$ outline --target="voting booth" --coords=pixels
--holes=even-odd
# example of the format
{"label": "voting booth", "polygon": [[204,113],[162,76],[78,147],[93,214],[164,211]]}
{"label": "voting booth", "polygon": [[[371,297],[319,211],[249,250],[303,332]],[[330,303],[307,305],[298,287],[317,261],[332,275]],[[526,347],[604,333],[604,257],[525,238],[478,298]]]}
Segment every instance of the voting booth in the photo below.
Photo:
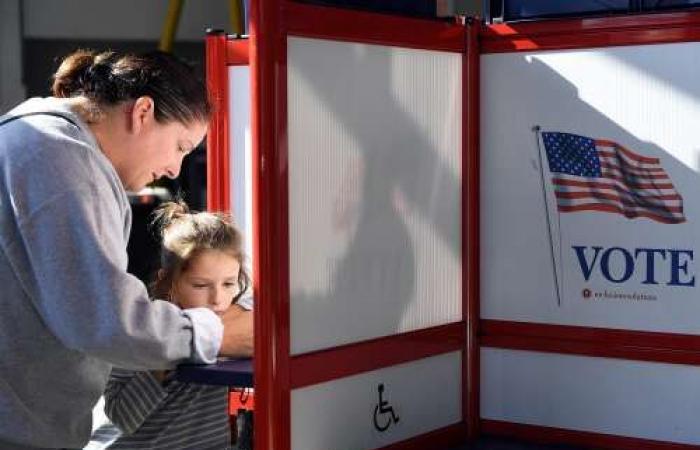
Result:
{"label": "voting booth", "polygon": [[697,279],[699,238],[700,142],[697,131],[700,115],[699,13],[682,13],[492,25],[480,35],[480,157],[481,161],[480,256],[480,429],[485,432],[580,444],[594,447],[638,449],[697,448],[700,442],[697,418],[700,405],[700,298]]}
{"label": "voting booth", "polygon": [[700,443],[700,371],[700,297],[697,286],[700,144],[696,132],[700,118],[700,14],[693,12],[481,25],[478,21],[436,21],[269,0],[252,2],[250,38],[241,39],[214,32],[207,36],[208,83],[217,107],[208,140],[208,192],[210,209],[232,211],[248,236],[255,291],[255,449],[330,450],[447,448],[482,433],[611,448],[696,448]]}
{"label": "voting booth", "polygon": [[466,441],[470,420],[477,420],[474,357],[477,350],[467,315],[472,314],[468,293],[476,288],[476,255],[467,246],[470,202],[465,182],[478,168],[467,156],[467,125],[468,121],[466,51],[468,35],[463,24],[362,12],[292,2],[259,1],[252,4],[250,38],[241,39],[212,31],[207,38],[207,79],[216,108],[208,139],[208,208],[233,212],[249,239],[255,298],[255,449],[331,450],[440,448]]}

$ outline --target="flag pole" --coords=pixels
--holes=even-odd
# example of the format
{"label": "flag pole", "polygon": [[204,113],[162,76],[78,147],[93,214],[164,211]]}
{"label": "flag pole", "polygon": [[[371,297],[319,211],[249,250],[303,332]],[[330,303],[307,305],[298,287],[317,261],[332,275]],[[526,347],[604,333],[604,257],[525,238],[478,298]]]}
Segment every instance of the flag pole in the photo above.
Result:
{"label": "flag pole", "polygon": [[547,227],[548,234],[550,245],[550,255],[552,262],[553,274],[555,285],[557,305],[561,307],[561,303],[560,282],[557,267],[557,262],[555,256],[552,228],[549,206],[547,195],[546,184],[544,172],[544,160],[542,156],[541,133],[541,127],[538,125],[534,125],[532,131],[534,132],[538,150],[538,155],[540,170],[542,190],[546,213]]}

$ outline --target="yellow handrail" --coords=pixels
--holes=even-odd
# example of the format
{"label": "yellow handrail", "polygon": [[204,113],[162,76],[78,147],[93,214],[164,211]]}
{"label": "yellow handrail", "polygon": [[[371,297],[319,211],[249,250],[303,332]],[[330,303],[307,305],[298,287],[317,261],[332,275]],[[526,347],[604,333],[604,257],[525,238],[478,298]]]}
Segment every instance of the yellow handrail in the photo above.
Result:
{"label": "yellow handrail", "polygon": [[[168,8],[165,22],[162,29],[158,48],[162,51],[171,53],[175,36],[183,7],[184,0],[169,0]],[[244,22],[243,0],[229,0],[229,10],[232,32],[236,34],[241,35],[245,33]]]}
{"label": "yellow handrail", "polygon": [[229,9],[232,32],[236,34],[240,35],[244,34],[244,30],[243,17],[244,13],[242,4],[243,0],[229,0]]}
{"label": "yellow handrail", "polygon": [[177,29],[184,1],[185,0],[170,0],[169,3],[166,19],[162,30],[158,49],[169,53],[172,49],[174,39]]}

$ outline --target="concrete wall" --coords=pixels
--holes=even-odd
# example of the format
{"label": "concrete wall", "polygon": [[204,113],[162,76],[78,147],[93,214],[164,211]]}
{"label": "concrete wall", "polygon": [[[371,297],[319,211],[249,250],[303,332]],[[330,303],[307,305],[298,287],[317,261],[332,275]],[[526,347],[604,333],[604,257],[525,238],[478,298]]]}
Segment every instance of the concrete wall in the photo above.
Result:
{"label": "concrete wall", "polygon": [[0,114],[23,99],[25,95],[25,90],[22,81],[21,61],[22,49],[20,0],[0,0]]}
{"label": "concrete wall", "polygon": [[[168,0],[119,0],[115,1],[99,0],[24,0],[23,13],[24,37],[29,38],[109,40],[119,41],[128,40],[158,40],[167,12]],[[228,0],[191,0],[184,3],[176,39],[182,41],[201,41],[207,27],[230,29],[229,25]]]}

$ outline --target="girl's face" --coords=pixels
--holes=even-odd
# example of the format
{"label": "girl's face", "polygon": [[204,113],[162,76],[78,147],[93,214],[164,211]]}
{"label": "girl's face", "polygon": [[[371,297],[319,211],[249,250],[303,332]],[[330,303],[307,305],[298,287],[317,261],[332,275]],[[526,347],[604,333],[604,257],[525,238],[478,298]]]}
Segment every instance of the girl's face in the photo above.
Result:
{"label": "girl's face", "polygon": [[207,307],[221,316],[231,305],[235,296],[240,292],[237,283],[240,268],[240,264],[232,254],[217,250],[202,250],[190,261],[188,269],[183,271],[173,285],[172,297],[174,302],[183,309],[198,307]]}

